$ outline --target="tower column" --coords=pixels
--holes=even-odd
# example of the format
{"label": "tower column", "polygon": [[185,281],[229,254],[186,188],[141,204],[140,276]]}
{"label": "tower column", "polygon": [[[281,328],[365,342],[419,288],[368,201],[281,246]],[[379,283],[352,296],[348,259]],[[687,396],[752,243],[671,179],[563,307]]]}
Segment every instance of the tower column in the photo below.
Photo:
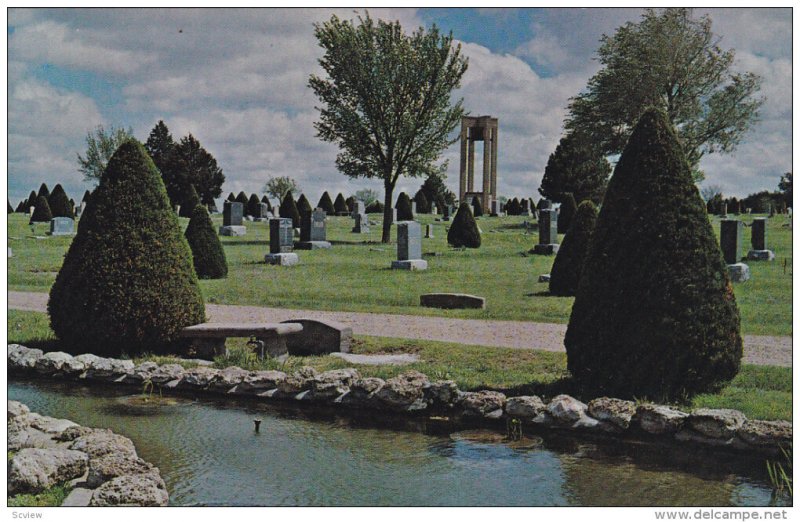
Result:
{"label": "tower column", "polygon": [[462,120],[462,126],[460,136],[460,149],[461,147],[459,186],[459,201],[463,200],[465,192],[467,189],[467,182],[466,178],[467,174],[467,140],[468,128],[465,121]]}

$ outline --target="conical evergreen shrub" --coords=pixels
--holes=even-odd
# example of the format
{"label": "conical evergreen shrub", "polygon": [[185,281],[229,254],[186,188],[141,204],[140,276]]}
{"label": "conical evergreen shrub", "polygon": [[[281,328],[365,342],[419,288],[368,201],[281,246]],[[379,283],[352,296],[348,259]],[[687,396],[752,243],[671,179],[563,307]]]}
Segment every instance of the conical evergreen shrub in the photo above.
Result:
{"label": "conical evergreen shrub", "polygon": [[30,208],[30,207],[35,206],[36,201],[37,199],[37,195],[35,191],[31,191],[27,200],[26,199],[25,208],[24,212],[29,212]]}
{"label": "conical evergreen shrub", "polygon": [[375,200],[369,205],[365,206],[365,213],[370,214],[382,214],[384,210],[383,204],[379,201]]}
{"label": "conical evergreen shrub", "polygon": [[244,192],[245,191],[241,191],[236,197],[234,201],[242,203],[243,207],[243,211],[246,210],[249,198],[248,197]]}
{"label": "conical evergreen shrub", "polygon": [[73,208],[70,204],[69,200],[63,188],[60,184],[56,184],[48,199],[48,203],[53,217],[66,217],[74,219],[74,215]]}
{"label": "conical evergreen shrub", "polygon": [[553,263],[550,274],[549,290],[552,295],[563,296],[574,296],[583,270],[584,262],[597,216],[597,208],[591,200],[586,200],[579,206],[571,225],[562,242]]}
{"label": "conical evergreen shrub", "polygon": [[279,210],[279,216],[283,218],[291,218],[293,223],[293,228],[299,228],[301,223],[301,218],[297,207],[292,195],[292,191],[287,191],[281,204]]}
{"label": "conical evergreen shrub", "polygon": [[53,216],[46,197],[42,196],[38,196],[35,203],[35,208],[33,214],[30,219],[28,223],[45,222],[49,222],[52,220]]}
{"label": "conical evergreen shrub", "polygon": [[577,211],[577,206],[572,193],[567,193],[563,195],[561,204],[559,210],[557,224],[557,232],[560,234],[565,234],[569,229],[572,222],[573,218]]}
{"label": "conical evergreen shrub", "polygon": [[715,389],[732,379],[738,372],[742,355],[739,312],[725,263],[688,165],[674,130],[663,112],[651,108],[638,122],[617,164],[595,226],[565,338],[569,370],[587,393],[664,400],[676,399]]}
{"label": "conical evergreen shrub", "polygon": [[416,203],[417,213],[424,214],[429,214],[431,209],[430,208],[430,204],[422,189],[418,190],[413,199]]}
{"label": "conical evergreen shrub", "polygon": [[336,213],[334,205],[328,192],[326,190],[321,197],[318,203],[317,207],[321,209],[326,212],[326,215],[332,216]]}
{"label": "conical evergreen shrub", "polygon": [[16,213],[24,213],[26,210],[26,204],[27,200],[22,200],[18,205],[15,210]]}
{"label": "conical evergreen shrub", "polygon": [[234,195],[232,191],[227,198],[226,200],[232,202],[236,202],[237,200],[235,195]]}
{"label": "conical evergreen shrub", "polygon": [[84,202],[89,202],[91,197],[91,194],[89,190],[86,190],[83,196],[81,201]]}
{"label": "conical evergreen shrub", "polygon": [[356,198],[353,196],[349,196],[345,201],[345,202],[347,206],[347,210],[350,214],[351,213],[353,212],[356,206]]}
{"label": "conical evergreen shrub", "polygon": [[310,213],[313,211],[309,201],[307,199],[304,194],[301,194],[297,201],[297,208],[301,215],[303,214]]}
{"label": "conical evergreen shrub", "polygon": [[474,196],[472,201],[473,215],[475,217],[481,217],[484,213],[481,200],[476,196]]}
{"label": "conical evergreen shrub", "polygon": [[10,203],[10,200],[7,200],[7,202],[8,208],[7,213],[10,214],[14,212],[14,210]]}
{"label": "conical evergreen shrub", "polygon": [[399,196],[395,207],[397,210],[397,221],[413,221],[414,218],[412,210],[411,201],[409,197],[405,192],[401,192]]}
{"label": "conical evergreen shrub", "polygon": [[261,202],[258,197],[254,192],[250,196],[246,205],[244,209],[245,215],[249,215],[255,218],[261,217]]}
{"label": "conical evergreen shrub", "polygon": [[467,202],[462,202],[458,209],[448,232],[447,239],[448,243],[454,247],[480,248],[481,242],[481,236],[469,205]]}
{"label": "conical evergreen shrub", "polygon": [[192,264],[191,252],[172,207],[159,172],[141,144],[131,138],[120,145],[110,160],[78,225],[77,231],[50,292],[48,306],[51,328],[67,349],[101,355],[153,353],[171,353],[182,344],[176,338],[181,328],[205,321],[204,303]]}
{"label": "conical evergreen shrub", "polygon": [[348,213],[349,211],[347,204],[345,199],[341,193],[339,193],[336,198],[334,202],[334,209],[337,214],[344,213]]}
{"label": "conical evergreen shrub", "polygon": [[50,192],[46,184],[42,183],[40,186],[39,192],[37,194],[37,199],[41,196],[46,197],[44,198],[49,198],[50,194]]}
{"label": "conical evergreen shrub", "polygon": [[195,207],[200,204],[200,199],[196,190],[193,184],[190,184],[185,196],[180,205],[179,217],[184,217],[191,218]]}
{"label": "conical evergreen shrub", "polygon": [[263,203],[267,205],[267,209],[271,212],[273,209],[268,197],[265,195],[260,199],[261,203]]}
{"label": "conical evergreen shrub", "polygon": [[184,235],[192,252],[195,272],[200,279],[220,279],[227,277],[228,269],[224,249],[214,228],[209,214],[203,205],[198,204],[193,211],[188,225]]}

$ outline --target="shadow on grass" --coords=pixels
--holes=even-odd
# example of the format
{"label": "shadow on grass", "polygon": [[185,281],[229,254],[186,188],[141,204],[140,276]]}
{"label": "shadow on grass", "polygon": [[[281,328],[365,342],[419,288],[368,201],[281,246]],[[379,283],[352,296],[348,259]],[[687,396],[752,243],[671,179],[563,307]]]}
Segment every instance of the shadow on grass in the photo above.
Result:
{"label": "shadow on grass", "polygon": [[509,388],[500,389],[498,388],[488,388],[505,393],[507,397],[526,395],[537,395],[543,398],[551,398],[561,394],[567,394],[580,399],[583,394],[581,389],[572,376],[566,376],[551,382],[545,383],[532,382]]}
{"label": "shadow on grass", "polygon": [[[500,224],[493,229],[497,230],[526,230],[533,231],[538,230],[538,224],[533,224],[530,222],[529,226],[526,227],[524,223],[514,223]],[[533,218],[530,219],[533,220]]]}
{"label": "shadow on grass", "polygon": [[50,338],[46,339],[39,338],[33,339],[27,339],[22,341],[9,338],[8,343],[11,344],[20,344],[29,348],[38,349],[45,353],[60,351],[68,353],[72,355],[77,355],[84,352],[66,349],[59,340]]}
{"label": "shadow on grass", "polygon": [[369,240],[355,241],[345,240],[334,240],[329,242],[333,245],[355,246],[376,245],[389,245],[393,243],[387,244],[379,241]]}
{"label": "shadow on grass", "polygon": [[226,241],[222,243],[226,247],[234,247],[245,246],[260,245],[269,246],[269,240],[249,240],[247,241]]}
{"label": "shadow on grass", "polygon": [[549,291],[545,290],[546,291],[534,292],[526,294],[525,293],[525,297],[558,297],[553,294],[552,295]]}

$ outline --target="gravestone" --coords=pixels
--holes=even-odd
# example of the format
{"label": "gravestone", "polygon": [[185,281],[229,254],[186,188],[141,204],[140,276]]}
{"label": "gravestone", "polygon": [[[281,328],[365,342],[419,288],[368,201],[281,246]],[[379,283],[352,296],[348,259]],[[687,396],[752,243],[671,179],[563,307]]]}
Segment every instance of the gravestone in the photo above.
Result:
{"label": "gravestone", "polygon": [[543,198],[538,202],[537,207],[538,210],[547,210],[552,209],[552,203],[549,199]]}
{"label": "gravestone", "polygon": [[354,206],[353,211],[351,215],[355,220],[357,216],[361,214],[365,214],[365,205],[363,201],[357,200],[354,202]]}
{"label": "gravestone", "polygon": [[175,211],[176,215],[180,216],[180,213],[181,205],[175,205]]}
{"label": "gravestone", "polygon": [[74,235],[74,220],[70,218],[66,217],[54,217],[50,222],[50,235],[56,236],[67,235]]}
{"label": "gravestone", "polygon": [[767,243],[766,239],[767,233],[767,218],[755,218],[752,223],[751,228],[751,249],[747,255],[747,260],[765,260],[770,261],[774,259],[775,255],[773,251],[767,249]]}
{"label": "gravestone", "polygon": [[492,200],[491,203],[490,217],[495,217],[499,216],[500,208],[500,202],[496,200]]}
{"label": "gravestone", "polygon": [[422,270],[427,269],[427,261],[423,260],[421,248],[422,242],[420,223],[413,221],[405,221],[397,223],[397,236],[398,240],[397,253],[397,260],[392,262],[391,269]]}
{"label": "gravestone", "polygon": [[552,209],[544,209],[539,211],[539,219],[538,223],[539,231],[539,242],[531,252],[535,254],[544,255],[551,255],[557,253],[559,248],[557,241],[557,212]]}
{"label": "gravestone", "polygon": [[740,262],[742,257],[742,247],[743,223],[738,220],[732,220],[724,219],[720,221],[720,245],[724,259],[727,265],[732,282],[742,282],[748,280],[750,276],[749,267],[745,264]]}
{"label": "gravestone", "polygon": [[254,221],[260,222],[261,221],[267,221],[270,217],[269,206],[265,203],[260,203],[257,211],[258,215],[254,217]]}
{"label": "gravestone", "polygon": [[291,218],[273,218],[269,220],[270,232],[270,252],[265,257],[265,263],[273,265],[290,266],[298,263],[299,261],[297,254],[293,253],[293,230]]}
{"label": "gravestone", "polygon": [[434,226],[431,224],[427,224],[426,227],[426,231],[425,238],[434,238]]}
{"label": "gravestone", "polygon": [[355,215],[355,224],[351,232],[354,233],[368,233],[369,231],[368,219],[366,214],[359,214]]}
{"label": "gravestone", "polygon": [[431,214],[437,215],[438,213],[438,208],[436,204],[432,202],[431,207]]}
{"label": "gravestone", "polygon": [[449,204],[446,204],[444,208],[442,221],[449,221],[453,213],[453,205]]}
{"label": "gravestone", "polygon": [[721,207],[721,211],[720,216],[722,219],[726,219],[727,217],[727,204],[725,203],[723,203]]}
{"label": "gravestone", "polygon": [[397,223],[397,210],[396,208],[392,208],[391,210],[392,216],[392,223]]}
{"label": "gravestone", "polygon": [[219,230],[219,234],[225,236],[242,236],[246,234],[246,227],[242,225],[244,212],[244,205],[240,202],[225,201],[223,207],[223,225]]}
{"label": "gravestone", "polygon": [[411,205],[412,215],[415,216],[417,215],[417,202],[412,200]]}
{"label": "gravestone", "polygon": [[304,250],[323,249],[331,248],[331,243],[326,240],[326,212],[320,208],[316,208],[312,213],[304,213],[301,217],[301,222],[300,241],[295,244],[295,248]]}

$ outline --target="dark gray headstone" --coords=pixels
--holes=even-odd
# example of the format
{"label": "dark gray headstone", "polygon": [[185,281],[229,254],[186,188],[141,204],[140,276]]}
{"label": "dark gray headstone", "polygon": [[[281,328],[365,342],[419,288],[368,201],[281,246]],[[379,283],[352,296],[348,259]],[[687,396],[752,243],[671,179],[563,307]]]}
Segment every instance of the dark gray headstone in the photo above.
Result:
{"label": "dark gray headstone", "polygon": [[755,218],[752,223],[752,229],[751,244],[753,250],[767,250],[767,218]]}
{"label": "dark gray headstone", "polygon": [[362,213],[355,216],[355,224],[352,230],[353,233],[365,233],[369,232],[369,228],[367,215]]}
{"label": "dark gray headstone", "polygon": [[363,201],[357,200],[354,203],[354,209],[353,207],[352,217],[355,219],[357,215],[361,214],[365,214],[365,205]]}
{"label": "dark gray headstone", "polygon": [[260,215],[256,217],[259,217],[265,219],[269,217],[269,208],[267,204],[265,203],[260,203],[259,207]]}
{"label": "dark gray headstone", "polygon": [[72,235],[74,232],[74,220],[70,218],[66,217],[54,217],[50,222],[50,231],[51,235]]}
{"label": "dark gray headstone", "polygon": [[270,232],[270,253],[274,254],[283,253],[289,253],[293,251],[293,230],[291,218],[273,218],[269,220]]}
{"label": "dark gray headstone", "polygon": [[539,202],[537,206],[538,210],[545,210],[550,209],[552,208],[552,204],[550,200],[542,198]]}
{"label": "dark gray headstone", "polygon": [[724,220],[720,220],[720,244],[724,259],[727,264],[734,264],[739,263],[742,258],[742,246],[743,224],[740,220]]}
{"label": "dark gray headstone", "polygon": [[538,223],[539,225],[539,244],[557,244],[557,212],[551,209],[540,210]]}
{"label": "dark gray headstone", "polygon": [[241,202],[235,202],[225,201],[223,208],[223,226],[241,226],[243,221],[244,207]]}
{"label": "dark gray headstone", "polygon": [[421,245],[422,247],[422,236],[420,223],[413,221],[404,221],[397,224],[398,243],[397,254],[397,259],[400,261],[422,258]]}
{"label": "dark gray headstone", "polygon": [[496,200],[492,200],[490,206],[490,214],[494,216],[498,215],[500,211],[500,202]]}
{"label": "dark gray headstone", "polygon": [[304,242],[309,241],[326,241],[326,213],[322,209],[318,208],[310,213],[304,213],[301,218],[301,223],[300,240]]}

